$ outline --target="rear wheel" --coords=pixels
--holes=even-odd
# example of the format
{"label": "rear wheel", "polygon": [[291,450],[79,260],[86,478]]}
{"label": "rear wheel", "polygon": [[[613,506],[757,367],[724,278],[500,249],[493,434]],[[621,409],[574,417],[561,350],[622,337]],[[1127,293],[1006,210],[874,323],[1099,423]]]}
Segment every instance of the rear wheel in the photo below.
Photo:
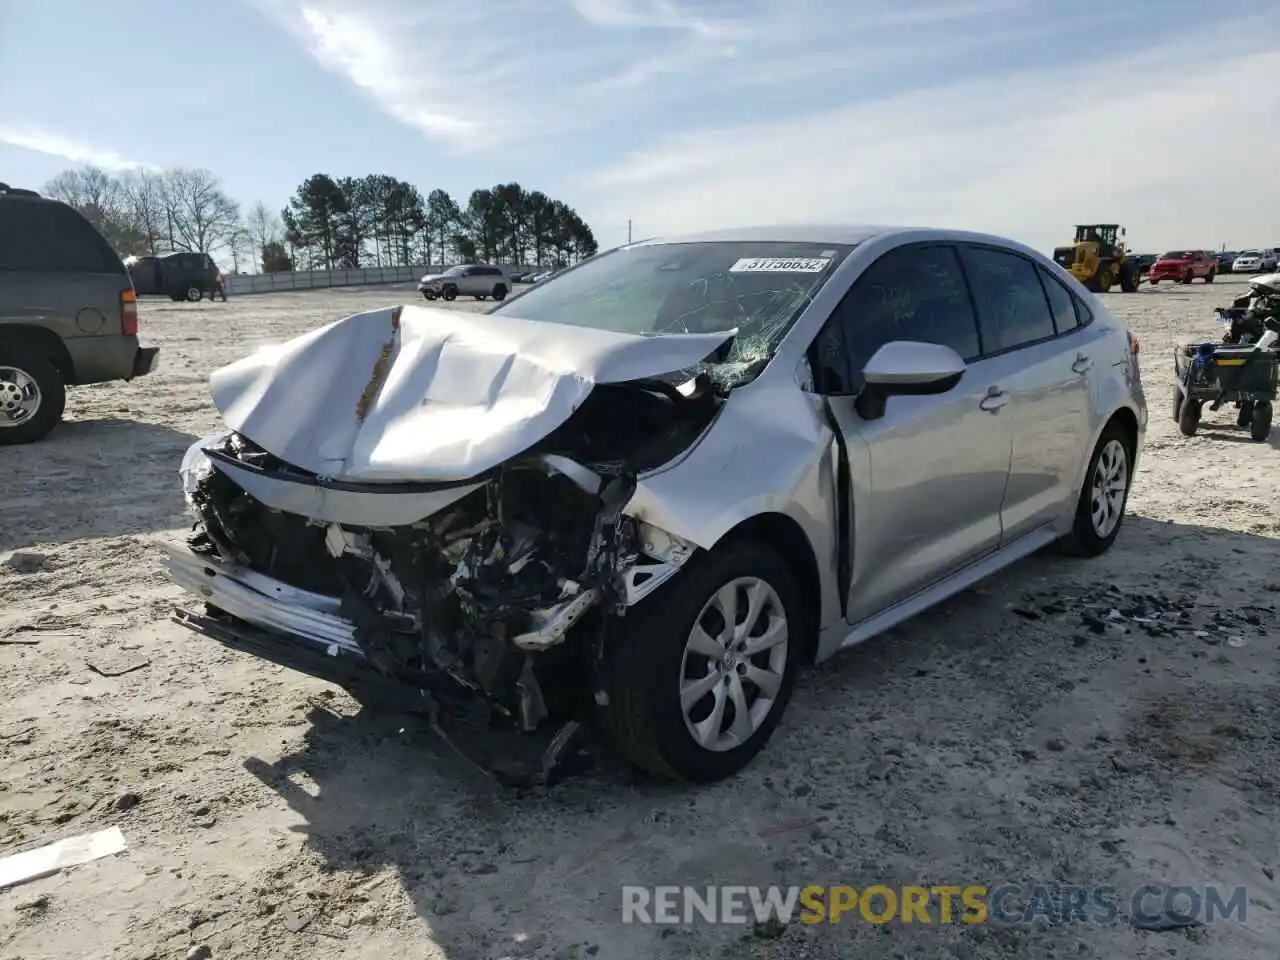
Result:
{"label": "rear wheel", "polygon": [[1140,284],[1140,277],[1138,269],[1136,265],[1131,263],[1126,263],[1122,269],[1120,279],[1120,283],[1122,292],[1129,293],[1137,292]]}
{"label": "rear wheel", "polygon": [[29,348],[0,346],[0,445],[16,445],[34,442],[47,436],[61,419],[65,408],[65,384],[61,373],[50,360]]}
{"label": "rear wheel", "polygon": [[1187,397],[1183,402],[1179,417],[1179,428],[1182,435],[1190,437],[1196,434],[1201,417],[1202,401],[1197,400]]}
{"label": "rear wheel", "polygon": [[662,777],[699,782],[717,781],[738,772],[765,746],[788,703],[798,670],[803,614],[790,569],[768,546],[752,540],[741,540],[693,558],[671,582],[616,621],[617,630],[607,642],[600,677],[607,700],[601,708],[603,730],[616,751],[644,770]]}
{"label": "rear wheel", "polygon": [[503,301],[508,291],[506,285],[499,284],[494,287],[492,294],[494,301]]}
{"label": "rear wheel", "polygon": [[1254,405],[1250,426],[1250,434],[1252,439],[1257,442],[1263,442],[1267,440],[1271,430],[1273,414],[1273,404],[1269,401],[1257,401]]}
{"label": "rear wheel", "polygon": [[197,302],[202,299],[203,293],[201,289],[197,286],[190,286],[185,292],[185,299],[189,302]]}
{"label": "rear wheel", "polygon": [[1084,557],[1095,557],[1108,550],[1118,535],[1123,519],[1132,477],[1132,449],[1130,439],[1118,423],[1112,422],[1104,429],[1089,463],[1071,531],[1060,542],[1065,552]]}

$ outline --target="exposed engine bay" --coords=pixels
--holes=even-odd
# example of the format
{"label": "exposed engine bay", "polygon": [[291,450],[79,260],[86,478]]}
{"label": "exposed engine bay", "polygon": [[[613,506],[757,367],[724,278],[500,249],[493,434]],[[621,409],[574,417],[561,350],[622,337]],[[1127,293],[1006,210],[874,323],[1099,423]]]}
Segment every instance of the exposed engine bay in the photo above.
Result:
{"label": "exposed engine bay", "polygon": [[[329,603],[322,630],[320,614],[299,612],[293,629],[336,654],[356,654],[381,677],[416,691],[430,711],[459,695],[526,731],[573,721],[591,706],[594,667],[608,623],[669,579],[692,554],[694,546],[622,513],[636,488],[637,475],[670,462],[693,444],[715,417],[724,397],[704,372],[696,376],[599,385],[562,425],[515,458],[469,481],[475,488],[435,513],[404,526],[364,527],[328,522],[269,507],[243,489],[230,474],[236,466],[283,481],[323,487],[332,482],[286,463],[234,431],[204,445],[199,467],[185,470],[184,483],[198,522],[188,546],[211,566],[202,573],[211,578],[222,563],[305,593],[314,611]],[[235,617],[270,631],[280,628],[280,616],[261,612],[264,600],[236,602],[237,592],[216,593],[204,592],[213,619]],[[367,484],[360,491],[372,498],[431,484]],[[173,568],[175,580],[195,591],[204,581]],[[347,686],[361,699],[357,683]]]}

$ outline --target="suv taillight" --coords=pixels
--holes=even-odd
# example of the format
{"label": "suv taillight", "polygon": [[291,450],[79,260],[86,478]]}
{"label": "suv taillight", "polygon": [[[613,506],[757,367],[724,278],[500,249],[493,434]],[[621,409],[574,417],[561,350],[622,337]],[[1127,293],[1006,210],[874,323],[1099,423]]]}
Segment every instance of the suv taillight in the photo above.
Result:
{"label": "suv taillight", "polygon": [[127,336],[136,336],[138,331],[138,310],[136,292],[132,289],[126,289],[120,293],[121,307],[122,335]]}

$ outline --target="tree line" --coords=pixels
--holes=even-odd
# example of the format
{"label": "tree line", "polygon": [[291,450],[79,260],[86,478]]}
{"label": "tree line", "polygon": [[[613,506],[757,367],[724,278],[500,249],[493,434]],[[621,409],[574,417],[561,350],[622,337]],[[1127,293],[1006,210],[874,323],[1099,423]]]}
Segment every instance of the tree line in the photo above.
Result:
{"label": "tree line", "polygon": [[122,256],[155,256],[178,251],[224,254],[236,273],[252,264],[264,273],[311,269],[334,269],[480,261],[559,267],[592,255],[599,249],[591,229],[568,204],[514,182],[473,191],[464,206],[443,190],[432,190],[425,198],[415,186],[384,174],[335,178],[323,173],[306,178],[278,215],[259,200],[246,212],[225,192],[215,174],[203,169],[131,170],[116,174],[91,165],[62,172],[46,185],[43,192],[80,210]]}

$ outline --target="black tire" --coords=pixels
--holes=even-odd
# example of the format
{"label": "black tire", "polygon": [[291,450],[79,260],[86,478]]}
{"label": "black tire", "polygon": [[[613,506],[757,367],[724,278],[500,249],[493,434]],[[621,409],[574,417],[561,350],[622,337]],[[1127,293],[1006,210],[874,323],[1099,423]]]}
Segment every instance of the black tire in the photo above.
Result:
{"label": "black tire", "polygon": [[1243,427],[1250,426],[1254,412],[1254,401],[1249,400],[1245,400],[1240,402],[1237,414],[1237,427]]}
{"label": "black tire", "polygon": [[0,367],[10,367],[21,371],[33,380],[41,395],[40,404],[30,419],[16,426],[0,427],[0,445],[20,445],[35,442],[45,438],[61,420],[65,409],[66,396],[64,377],[50,359],[27,347],[0,345]]}
{"label": "black tire", "polygon": [[198,286],[190,286],[185,291],[185,299],[189,302],[199,302],[203,297],[203,291]]}
{"label": "black tire", "polygon": [[1149,278],[1149,283],[1152,285],[1158,285],[1159,281],[1159,278]]}
{"label": "black tire", "polygon": [[[695,556],[675,578],[614,622],[600,667],[600,682],[608,700],[600,708],[602,733],[617,753],[643,770],[662,778],[695,782],[715,782],[739,772],[765,746],[787,706],[798,671],[805,618],[791,572],[779,556],[761,542],[743,539]],[[787,655],[775,701],[757,729],[740,745],[720,752],[699,746],[687,728],[679,697],[686,641],[705,605],[721,587],[740,577],[750,576],[767,582],[777,594],[789,626]]]}
{"label": "black tire", "polygon": [[449,302],[456,300],[458,293],[457,288],[453,286],[447,286],[442,289],[441,298],[446,301]]}
{"label": "black tire", "polygon": [[492,294],[494,301],[500,301],[504,300],[508,292],[507,287],[501,284],[499,284],[494,287]]}
{"label": "black tire", "polygon": [[436,300],[438,295],[436,293],[429,291],[423,291],[422,294],[424,299],[428,301],[432,301]]}
{"label": "black tire", "polygon": [[1172,398],[1173,402],[1172,411],[1174,422],[1179,422],[1183,403],[1183,394],[1179,384],[1174,384],[1172,388]]}
{"label": "black tire", "polygon": [[1130,263],[1126,263],[1125,267],[1122,270],[1120,278],[1120,284],[1122,292],[1127,293],[1133,293],[1138,291],[1140,284],[1140,275],[1137,267]]}
{"label": "black tire", "polygon": [[1191,272],[1187,272],[1180,280],[1180,283],[1187,285],[1191,284],[1194,278],[1193,274]]}
{"label": "black tire", "polygon": [[1205,284],[1212,284],[1216,277],[1216,270],[1212,270],[1205,276]]}
{"label": "black tire", "polygon": [[478,295],[473,295],[475,301],[481,301],[485,300],[487,295],[482,294]]}
{"label": "black tire", "polygon": [[[1089,558],[1099,556],[1110,548],[1122,528],[1128,496],[1132,486],[1134,457],[1133,440],[1121,426],[1113,421],[1105,427],[1091,456],[1079,497],[1071,531],[1058,542],[1063,551],[1073,556]],[[1125,485],[1116,523],[1105,536],[1099,533],[1093,521],[1093,499],[1095,478],[1103,453],[1116,441],[1125,454]]]}
{"label": "black tire", "polygon": [[1183,403],[1178,422],[1180,431],[1185,436],[1190,437],[1196,434],[1201,417],[1202,407],[1202,401],[1192,399],[1188,397]]}
{"label": "black tire", "polygon": [[1256,442],[1265,442],[1269,437],[1272,425],[1273,413],[1273,404],[1269,401],[1255,401],[1250,424],[1250,437]]}

